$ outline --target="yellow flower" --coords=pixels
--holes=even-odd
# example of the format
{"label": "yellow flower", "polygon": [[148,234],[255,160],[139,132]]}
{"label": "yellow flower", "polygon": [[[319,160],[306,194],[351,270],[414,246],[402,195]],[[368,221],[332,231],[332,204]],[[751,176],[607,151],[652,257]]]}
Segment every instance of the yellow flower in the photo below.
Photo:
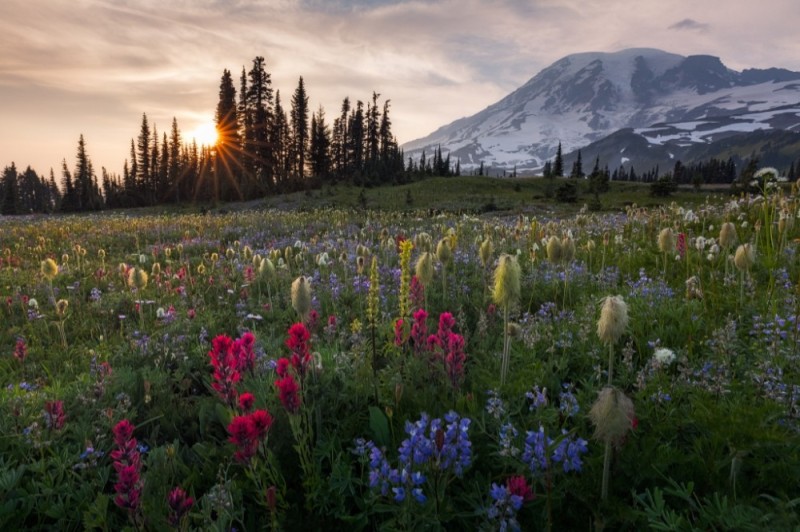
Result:
{"label": "yellow flower", "polygon": [[59,270],[56,262],[52,258],[48,258],[41,262],[41,272],[44,277],[51,281],[57,276]]}
{"label": "yellow flower", "polygon": [[129,286],[138,290],[142,290],[147,286],[148,280],[148,275],[142,268],[136,267],[129,271],[127,282]]}
{"label": "yellow flower", "polygon": [[520,267],[515,257],[507,254],[502,254],[498,260],[498,264],[494,272],[494,284],[492,296],[494,302],[503,308],[507,308],[519,301],[521,291],[520,284],[521,272]]}

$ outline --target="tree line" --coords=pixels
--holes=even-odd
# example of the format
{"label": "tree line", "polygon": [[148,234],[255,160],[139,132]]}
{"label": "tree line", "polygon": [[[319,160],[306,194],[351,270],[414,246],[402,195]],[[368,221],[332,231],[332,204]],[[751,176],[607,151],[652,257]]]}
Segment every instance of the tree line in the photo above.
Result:
{"label": "tree line", "polygon": [[[137,137],[131,139],[129,157],[124,160],[122,174],[115,174],[102,167],[99,176],[91,162],[84,137],[80,134],[74,169],[63,160],[58,182],[52,169],[46,179],[29,167],[21,173],[14,164],[6,166],[0,179],[0,214],[17,214],[40,212],[72,212],[114,208],[148,206],[189,201],[235,201],[258,198],[273,194],[318,188],[324,184],[345,182],[364,187],[401,183],[432,171],[431,166],[405,168],[403,153],[392,131],[390,100],[375,92],[366,100],[343,99],[337,116],[330,123],[322,106],[315,111],[310,110],[308,93],[302,76],[287,103],[274,87],[263,56],[257,56],[249,69],[242,68],[237,90],[230,70],[225,69],[221,77],[215,116],[218,139],[214,146],[199,146],[196,141],[185,142],[175,117],[168,131],[160,132],[143,113]],[[443,163],[436,159],[436,171],[443,169]]]}

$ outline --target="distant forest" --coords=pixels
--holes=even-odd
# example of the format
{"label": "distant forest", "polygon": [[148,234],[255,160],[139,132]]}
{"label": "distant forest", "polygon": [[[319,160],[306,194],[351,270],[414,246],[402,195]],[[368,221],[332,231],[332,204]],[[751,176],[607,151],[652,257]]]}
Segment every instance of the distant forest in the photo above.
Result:
{"label": "distant forest", "polygon": [[323,184],[345,182],[364,187],[401,183],[428,175],[452,175],[458,172],[458,163],[451,166],[449,158],[442,158],[440,149],[428,160],[406,162],[392,131],[389,99],[382,101],[375,91],[366,103],[345,97],[338,114],[330,126],[321,105],[316,112],[310,112],[308,95],[302,76],[291,97],[288,112],[279,92],[273,89],[270,73],[266,70],[264,57],[255,57],[249,71],[242,69],[237,91],[230,70],[223,70],[215,116],[218,140],[214,146],[198,146],[195,141],[185,142],[175,117],[169,130],[162,133],[143,114],[138,136],[130,141],[130,156],[124,162],[121,176],[102,167],[98,175],[91,161],[84,136],[79,136],[74,169],[63,159],[58,182],[53,168],[46,178],[29,167],[21,172],[13,163],[5,167],[0,182],[0,213],[6,215],[39,212],[74,212],[171,204],[190,201],[209,202],[255,199],[273,194],[318,188]]}
{"label": "distant forest", "polygon": [[[290,98],[288,112],[279,91],[274,90],[263,56],[255,57],[250,70],[242,69],[237,90],[230,70],[222,71],[215,119],[219,139],[214,146],[198,146],[195,141],[185,142],[175,117],[168,131],[160,132],[143,113],[138,136],[130,140],[130,155],[124,162],[121,176],[101,168],[99,177],[91,161],[83,134],[79,137],[73,170],[63,159],[58,182],[53,168],[46,178],[29,167],[20,172],[13,162],[5,167],[0,178],[0,213],[4,215],[35,213],[93,211],[110,208],[126,208],[190,202],[236,201],[301,190],[309,190],[342,182],[364,187],[403,183],[429,176],[461,175],[461,165],[436,147],[432,155],[406,161],[391,128],[390,101],[374,91],[366,103],[345,97],[331,125],[321,105],[314,113],[309,108],[309,99],[302,76]],[[597,159],[591,172],[586,175],[579,151],[568,177],[587,178],[603,187],[610,180],[652,182],[664,177],[678,183],[732,183],[756,171],[758,159],[754,154],[738,172],[733,160],[716,160],[684,165],[679,161],[662,175],[657,167],[641,173],[621,167],[612,172]],[[560,144],[555,159],[544,164],[544,177],[565,176]],[[794,181],[800,173],[800,161],[791,164],[787,176]],[[493,175],[497,169],[485,168],[482,162],[473,175]],[[516,169],[501,174],[517,177]]]}

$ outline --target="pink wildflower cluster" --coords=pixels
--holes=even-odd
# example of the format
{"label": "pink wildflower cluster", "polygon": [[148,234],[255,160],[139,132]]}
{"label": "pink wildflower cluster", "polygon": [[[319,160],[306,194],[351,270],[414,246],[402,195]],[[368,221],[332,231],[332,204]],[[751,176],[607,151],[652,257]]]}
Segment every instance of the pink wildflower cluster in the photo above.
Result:
{"label": "pink wildflower cluster", "polygon": [[248,463],[258,450],[259,444],[264,441],[273,423],[273,419],[267,410],[261,409],[251,413],[234,417],[226,429],[230,435],[229,441],[234,444],[237,448],[234,454],[236,461],[240,463]]}
{"label": "pink wildflower cluster", "polygon": [[277,360],[276,372],[279,378],[274,383],[278,391],[280,401],[289,414],[297,413],[302,403],[301,396],[299,395],[300,385],[296,377],[302,382],[313,360],[310,349],[310,334],[303,323],[295,323],[288,329],[288,337],[285,343],[291,353],[289,358],[284,357]]}
{"label": "pink wildflower cluster", "polygon": [[284,358],[279,361],[277,370],[279,378],[274,383],[279,393],[279,400],[289,414],[297,414],[302,403],[299,393],[299,386],[292,373],[289,372],[289,365],[279,363],[288,360]]}
{"label": "pink wildflower cluster", "polygon": [[169,494],[167,498],[167,502],[170,510],[168,520],[169,524],[174,527],[179,527],[183,518],[188,512],[194,504],[194,499],[190,496],[180,487],[175,487]]}
{"label": "pink wildflower cluster", "polygon": [[506,486],[510,494],[520,497],[523,503],[526,502],[532,501],[535,497],[531,486],[527,484],[526,478],[521,475],[516,476],[512,476],[507,479]]}
{"label": "pink wildflower cluster", "polygon": [[18,337],[16,341],[14,352],[14,356],[20,363],[24,362],[27,356],[27,346],[25,341],[23,337]]}
{"label": "pink wildflower cluster", "polygon": [[466,360],[466,355],[464,351],[465,342],[463,336],[453,332],[453,328],[455,325],[455,320],[451,313],[445,312],[440,315],[438,332],[429,336],[428,341],[428,346],[432,353],[435,362],[443,361],[446,373],[454,389],[458,389],[463,379],[464,373],[464,364]]}
{"label": "pink wildflower cluster", "polygon": [[687,234],[680,232],[677,237],[676,248],[682,260],[685,256],[687,248],[686,235]]}
{"label": "pink wildflower cluster", "polygon": [[212,387],[229,406],[234,406],[238,395],[237,386],[243,371],[248,371],[252,372],[255,368],[255,359],[254,348],[255,338],[252,333],[247,332],[235,341],[225,335],[218,335],[212,342],[212,349],[209,353],[211,364],[214,369]]}
{"label": "pink wildflower cluster", "polygon": [[425,296],[424,287],[416,276],[412,276],[409,289],[409,298],[412,309],[422,309],[425,304]]}
{"label": "pink wildflower cluster", "polygon": [[288,337],[285,342],[291,353],[289,359],[290,363],[302,378],[305,374],[311,362],[312,358],[310,350],[310,334],[304,323],[295,323],[288,329]]}
{"label": "pink wildflower cluster", "polygon": [[114,500],[115,504],[121,508],[127,509],[131,512],[135,512],[139,507],[142,488],[142,482],[140,477],[141,469],[141,461],[136,439],[132,436],[135,428],[126,418],[118,423],[113,430],[116,449],[111,452],[110,456],[114,461],[113,465],[117,474],[117,482],[114,487],[117,494]]}
{"label": "pink wildflower cluster", "polygon": [[48,428],[59,431],[65,426],[66,417],[63,406],[63,401],[59,400],[54,401],[47,401],[45,404],[45,415],[47,422]]}
{"label": "pink wildflower cluster", "polygon": [[[409,340],[414,353],[418,357],[428,356],[433,365],[443,364],[448,377],[453,387],[457,389],[463,380],[466,355],[464,351],[465,343],[463,336],[453,332],[456,321],[450,312],[440,314],[438,330],[435,334],[428,334],[427,323],[428,313],[423,309],[418,309],[413,315],[413,320]],[[399,345],[403,344],[402,333],[398,328],[403,326],[402,320],[398,320],[395,331],[395,343]]]}

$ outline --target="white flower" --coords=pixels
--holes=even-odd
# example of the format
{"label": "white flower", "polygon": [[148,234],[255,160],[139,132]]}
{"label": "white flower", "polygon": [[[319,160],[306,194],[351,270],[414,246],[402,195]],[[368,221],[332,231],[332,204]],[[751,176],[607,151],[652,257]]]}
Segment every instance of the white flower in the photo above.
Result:
{"label": "white flower", "polygon": [[163,307],[159,307],[156,311],[156,315],[157,319],[162,319],[165,317],[166,313]]}
{"label": "white flower", "polygon": [[768,176],[766,175],[771,173],[773,178],[779,176],[778,170],[773,167],[764,167],[757,171],[754,175],[755,179],[764,176]]}
{"label": "white flower", "polygon": [[28,302],[29,309],[30,308],[36,310],[38,310],[39,306],[38,302],[36,299],[32,298],[30,298]]}
{"label": "white flower", "polygon": [[147,261],[147,256],[144,254],[140,254],[138,258],[140,264],[145,264]]}
{"label": "white flower", "polygon": [[695,242],[695,246],[698,251],[702,252],[704,249],[706,244],[706,240],[704,237],[700,236],[696,238]]}
{"label": "white flower", "polygon": [[669,366],[675,361],[676,357],[675,353],[671,350],[667,348],[659,348],[654,352],[653,359],[656,365],[661,366]]}
{"label": "white flower", "polygon": [[691,223],[698,221],[698,216],[691,210],[689,210],[685,212],[684,217],[684,221]]}

